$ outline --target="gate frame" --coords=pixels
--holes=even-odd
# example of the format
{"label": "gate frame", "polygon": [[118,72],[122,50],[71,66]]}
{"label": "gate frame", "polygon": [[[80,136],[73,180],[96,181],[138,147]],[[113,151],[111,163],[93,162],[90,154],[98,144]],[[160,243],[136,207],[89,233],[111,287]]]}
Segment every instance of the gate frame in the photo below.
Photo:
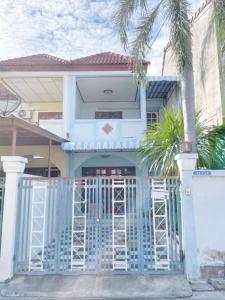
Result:
{"label": "gate frame", "polygon": [[[61,187],[60,183],[66,180],[78,180],[97,179],[97,183],[99,181],[98,177],[77,177],[55,178],[46,178],[28,177],[24,177],[26,178],[21,178],[21,180],[33,180],[48,181],[50,182],[54,180],[58,180],[59,182],[59,186]],[[126,177],[119,177],[120,181],[122,179],[134,179],[138,181],[138,179],[148,179],[151,183],[153,179],[166,179],[167,181],[172,180],[176,180],[176,183],[178,183],[178,177],[163,177],[143,176],[130,176]],[[179,273],[183,271],[182,265],[182,261],[179,262],[180,268],[179,270],[158,270],[156,267],[155,270],[149,271],[148,270],[147,274],[164,274]],[[50,271],[39,272],[33,271],[28,273],[31,274],[35,274],[39,275],[44,273],[45,274],[74,274],[74,275],[78,274],[82,274],[82,273],[74,271],[62,271],[58,270],[57,265],[54,273]],[[139,271],[126,271],[126,274],[146,274],[146,272],[143,273],[138,270]],[[181,228],[180,224],[178,224],[179,228],[180,245],[182,246],[181,232]],[[85,272],[85,274],[101,274],[101,272],[96,271],[98,272]],[[103,178],[108,179],[113,179],[118,178],[113,176],[111,177],[103,177]],[[112,271],[104,272],[104,274],[114,274],[113,270]],[[116,274],[124,274],[124,270],[123,272],[117,271]],[[27,272],[19,272],[22,274],[27,274]],[[54,260],[58,261],[57,256]],[[177,222],[180,223],[180,219]],[[99,182],[98,185],[99,187]],[[178,194],[178,189],[177,192]],[[181,253],[180,254],[182,257]]]}

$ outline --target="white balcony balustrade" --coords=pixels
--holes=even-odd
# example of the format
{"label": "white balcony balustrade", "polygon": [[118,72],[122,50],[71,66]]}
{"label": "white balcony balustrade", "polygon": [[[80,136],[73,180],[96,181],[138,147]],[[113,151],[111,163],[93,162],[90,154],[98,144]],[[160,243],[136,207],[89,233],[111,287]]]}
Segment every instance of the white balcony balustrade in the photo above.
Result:
{"label": "white balcony balustrade", "polygon": [[61,137],[65,138],[64,134],[63,125],[63,120],[61,119],[51,119],[49,120],[39,120],[39,126],[44,129],[49,131],[54,134],[60,137]]}

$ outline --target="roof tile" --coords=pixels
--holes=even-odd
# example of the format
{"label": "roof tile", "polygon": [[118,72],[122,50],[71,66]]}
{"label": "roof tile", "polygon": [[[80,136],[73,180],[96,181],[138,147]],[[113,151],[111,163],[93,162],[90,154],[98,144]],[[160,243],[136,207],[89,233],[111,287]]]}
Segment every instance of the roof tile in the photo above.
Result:
{"label": "roof tile", "polygon": [[38,54],[34,55],[21,57],[11,59],[0,61],[0,65],[52,65],[59,64],[59,65],[63,64],[67,64],[70,62],[66,60],[61,58],[60,58],[47,54]]}
{"label": "roof tile", "polygon": [[[71,61],[72,64],[98,64],[96,65],[103,64],[129,64],[131,60],[131,58],[130,56],[126,56],[110,52],[102,52],[104,53],[100,53],[92,55],[85,57],[72,60]],[[147,64],[150,62],[144,61],[145,64]]]}
{"label": "roof tile", "polygon": [[[118,54],[110,52],[104,52],[80,58],[71,60],[62,59],[51,55],[45,54],[39,54],[23,57],[16,58],[0,61],[0,71],[112,71],[117,70],[122,71],[127,70],[131,70],[130,63],[131,57]],[[147,70],[148,61],[142,61]]]}

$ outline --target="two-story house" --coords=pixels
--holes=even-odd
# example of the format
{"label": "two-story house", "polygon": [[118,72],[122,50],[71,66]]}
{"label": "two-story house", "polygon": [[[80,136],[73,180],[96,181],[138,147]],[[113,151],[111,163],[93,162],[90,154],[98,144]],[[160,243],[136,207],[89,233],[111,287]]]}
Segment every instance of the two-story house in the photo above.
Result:
{"label": "two-story house", "polygon": [[[181,271],[182,261],[180,237],[181,233],[179,190],[179,178],[162,178],[156,180],[148,176],[148,166],[142,165],[137,150],[144,136],[147,125],[157,121],[164,106],[172,107],[180,104],[180,92],[176,77],[148,77],[145,85],[138,84],[130,68],[130,57],[108,52],[73,60],[65,60],[47,55],[36,55],[8,60],[0,62],[1,99],[21,99],[21,104],[13,116],[0,118],[0,156],[14,155],[28,157],[26,172],[40,177],[23,176],[20,181],[18,197],[18,212],[15,257],[15,274],[35,272],[56,273],[65,272],[70,273],[127,272],[146,273],[158,271]],[[148,62],[142,62],[147,71]]]}
{"label": "two-story house", "polygon": [[[22,99],[22,103],[14,114],[18,128],[17,133],[17,138],[14,142],[17,155],[26,155],[29,159],[27,172],[38,175],[47,175],[47,169],[50,163],[52,170],[52,175],[71,176],[99,176],[120,175],[124,176],[147,175],[148,168],[142,165],[137,151],[147,126],[158,120],[160,112],[164,106],[179,105],[180,97],[176,77],[149,77],[145,86],[138,84],[130,68],[130,57],[108,52],[72,60],[66,60],[43,54],[0,61],[0,70],[1,90],[18,96]],[[0,155],[5,155],[11,153],[10,147],[13,139],[13,126],[6,124],[9,130],[0,133]],[[26,130],[30,132],[35,128],[40,131],[39,134],[45,136],[45,142],[35,137],[38,133],[24,133],[24,126],[31,127]],[[51,140],[51,155],[49,156],[49,140]],[[0,122],[9,122],[6,118],[2,118]],[[142,62],[147,70],[148,62]],[[55,135],[49,137],[49,133]],[[25,138],[31,136],[29,140]]]}

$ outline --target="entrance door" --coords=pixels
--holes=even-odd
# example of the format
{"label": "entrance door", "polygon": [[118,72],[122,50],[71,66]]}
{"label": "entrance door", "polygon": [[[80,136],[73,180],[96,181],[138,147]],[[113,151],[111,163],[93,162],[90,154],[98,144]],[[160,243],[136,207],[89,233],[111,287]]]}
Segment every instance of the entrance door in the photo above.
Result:
{"label": "entrance door", "polygon": [[127,232],[126,227],[127,213],[126,184],[126,180],[121,177],[121,179],[113,179],[110,177],[98,177],[94,178],[84,178],[75,182],[74,201],[73,199],[74,211],[74,220],[72,229],[73,243],[72,247],[73,251],[73,258],[71,266],[72,271],[100,272],[117,271],[127,271],[128,266],[127,261]]}

